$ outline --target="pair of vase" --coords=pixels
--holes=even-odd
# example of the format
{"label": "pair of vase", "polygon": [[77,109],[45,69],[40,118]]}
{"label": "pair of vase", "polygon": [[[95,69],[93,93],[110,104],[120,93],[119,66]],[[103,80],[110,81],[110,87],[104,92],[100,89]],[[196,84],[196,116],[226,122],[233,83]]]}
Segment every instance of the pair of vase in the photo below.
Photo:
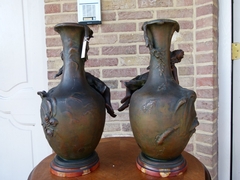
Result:
{"label": "pair of vase", "polygon": [[[95,170],[99,165],[99,158],[95,150],[101,138],[105,122],[105,107],[110,115],[114,117],[115,115],[111,106],[109,89],[101,80],[84,71],[84,64],[87,59],[88,42],[94,32],[86,25],[74,23],[62,23],[55,26],[55,30],[60,34],[63,44],[62,59],[64,63],[58,75],[62,74],[61,82],[55,87],[51,89],[47,92],[43,91],[37,93],[42,97],[41,112],[42,124],[46,138],[54,151],[57,154],[51,163],[51,172],[57,176],[66,177],[73,177],[87,174]],[[150,70],[146,81],[142,87],[132,93],[129,100],[130,106],[129,110],[131,127],[135,138],[142,152],[138,157],[136,163],[138,168],[143,172],[153,176],[164,177],[175,176],[184,172],[187,167],[186,162],[181,154],[195,130],[198,123],[194,106],[196,95],[194,91],[182,88],[176,81],[173,76],[170,63],[170,49],[171,39],[174,32],[179,30],[179,25],[176,21],[165,19],[152,20],[143,24],[144,35],[146,42],[146,46],[149,47],[151,56],[150,65]]]}

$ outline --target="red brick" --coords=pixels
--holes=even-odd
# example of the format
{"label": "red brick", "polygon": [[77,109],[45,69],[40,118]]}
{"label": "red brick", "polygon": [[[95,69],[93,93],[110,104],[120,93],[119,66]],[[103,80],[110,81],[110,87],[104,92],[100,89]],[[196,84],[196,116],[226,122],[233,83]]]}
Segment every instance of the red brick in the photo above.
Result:
{"label": "red brick", "polygon": [[185,51],[184,56],[184,58],[182,60],[178,65],[177,63],[177,66],[182,65],[187,65],[188,66],[193,64],[193,54],[191,53],[186,53]]}
{"label": "red brick", "polygon": [[196,62],[199,63],[212,62],[216,62],[217,60],[217,55],[215,55],[212,53],[209,53],[205,54],[196,54]]}
{"label": "red brick", "polygon": [[114,55],[129,54],[136,54],[136,46],[134,45],[130,46],[118,46],[102,47],[102,54],[105,55]]}
{"label": "red brick", "polygon": [[61,8],[60,4],[46,4],[45,7],[45,14],[57,13],[61,12]]}
{"label": "red brick", "polygon": [[196,5],[200,5],[208,3],[211,3],[209,2],[214,3],[215,1],[215,4],[218,4],[218,0],[196,0],[195,4],[196,2]]}
{"label": "red brick", "polygon": [[191,43],[179,43],[178,45],[178,49],[181,49],[185,52],[193,52],[193,44]]}
{"label": "red brick", "polygon": [[196,147],[197,152],[202,153],[208,155],[210,155],[215,154],[217,147],[216,148],[217,144],[216,142],[213,146],[211,145],[206,145],[198,144],[197,142]]}
{"label": "red brick", "polygon": [[196,141],[202,143],[208,144],[211,145],[217,142],[218,138],[218,135],[216,131],[214,134],[203,134],[196,132],[195,137],[196,137]]}
{"label": "red brick", "polygon": [[116,21],[116,12],[102,12],[102,16],[100,17],[102,17],[102,21]]}
{"label": "red brick", "polygon": [[218,108],[217,103],[217,101],[212,100],[206,101],[208,100],[198,100],[197,98],[196,105],[197,110],[198,109],[209,110],[213,110],[217,108]]}
{"label": "red brick", "polygon": [[192,153],[194,149],[194,147],[192,143],[188,143],[184,150],[185,151],[189,152],[187,153]]}
{"label": "red brick", "polygon": [[124,57],[126,56],[122,57],[119,57],[119,66],[142,66],[142,65],[146,67],[149,65],[149,56],[143,56],[145,55],[139,56],[133,55],[135,56],[130,56]]}
{"label": "red brick", "polygon": [[182,9],[165,9],[157,11],[157,18],[192,18],[193,16],[193,9],[189,9],[186,8]]}
{"label": "red brick", "polygon": [[204,17],[202,18],[197,20],[196,23],[196,27],[197,29],[209,27],[213,28],[211,27],[216,27],[217,29],[218,25],[218,19],[214,18],[216,17],[210,16],[206,16],[208,17]]}
{"label": "red brick", "polygon": [[104,128],[104,132],[108,132],[119,131],[121,130],[120,123],[109,123],[105,124]]}
{"label": "red brick", "polygon": [[77,12],[77,3],[64,3],[63,6],[63,12]]}
{"label": "red brick", "polygon": [[144,45],[139,45],[139,53],[142,54],[149,54],[150,53],[149,48]]}
{"label": "red brick", "polygon": [[104,69],[102,70],[103,78],[107,78],[120,77],[135,77],[137,74],[137,69],[135,68],[126,68],[122,69]]}
{"label": "red brick", "polygon": [[184,67],[179,67],[178,69],[179,75],[194,75],[194,68],[195,67],[191,66],[186,67],[188,66]]}
{"label": "red brick", "polygon": [[142,25],[143,27],[144,22],[140,22],[139,24],[138,22],[138,31],[142,31],[142,33],[143,35],[144,33],[142,29]]}
{"label": "red brick", "polygon": [[118,59],[116,58],[100,58],[96,59],[90,59],[85,63],[85,67],[94,67],[109,66],[117,66],[118,62]]}
{"label": "red brick", "polygon": [[188,88],[186,87],[193,87],[194,85],[194,78],[192,77],[183,77],[179,76],[179,82],[180,86]]}
{"label": "red brick", "polygon": [[100,26],[102,25],[88,25],[88,26],[93,32],[94,33],[93,36],[96,36],[94,34],[99,32]]}
{"label": "red brick", "polygon": [[131,132],[132,131],[131,127],[130,122],[128,123],[122,123],[122,131],[127,132]]}
{"label": "red brick", "polygon": [[90,48],[88,52],[89,58],[90,60],[90,57],[95,55],[99,55],[99,48],[98,47],[94,48],[96,47],[91,47],[90,45]]}
{"label": "red brick", "polygon": [[146,68],[140,68],[140,74],[144,74],[145,73],[150,71],[148,69],[147,71],[147,66]]}
{"label": "red brick", "polygon": [[213,180],[218,180],[219,179],[218,176],[218,168],[217,167],[219,166],[215,165],[219,162],[215,162],[215,163],[214,167],[209,167],[208,170],[210,174],[210,176],[211,176]]}
{"label": "red brick", "polygon": [[[125,98],[125,91],[111,91],[111,99],[114,100],[118,100],[123,98],[124,96]],[[120,116],[118,116],[118,118],[116,120],[118,119],[119,121]],[[129,120],[129,117],[128,118]]]}
{"label": "red brick", "polygon": [[180,34],[182,42],[183,41],[193,41],[193,35],[192,31],[181,31]]}
{"label": "red brick", "polygon": [[[111,102],[113,109],[116,110],[119,108],[119,103],[115,102]],[[112,89],[112,88],[108,87],[111,89]],[[114,89],[115,88],[113,88],[113,89]]]}
{"label": "red brick", "polygon": [[138,0],[138,4],[139,8],[143,8],[156,7],[172,7],[173,5],[173,0],[166,0],[168,1],[164,0]]}
{"label": "red brick", "polygon": [[61,69],[59,68],[63,66],[63,62],[60,58],[58,59],[53,60],[49,60],[48,59],[47,64],[48,69]]}
{"label": "red brick", "polygon": [[[129,121],[129,113],[125,111],[126,112],[120,112],[122,113],[115,112],[117,113],[117,117],[113,118],[110,118],[114,121]],[[113,91],[113,94],[115,94],[115,91]]]}
{"label": "red brick", "polygon": [[[51,80],[56,78],[53,77],[57,74],[57,71],[48,71],[48,79]],[[61,79],[61,77],[57,77],[56,79],[60,79]]]}
{"label": "red brick", "polygon": [[55,37],[53,38],[48,38],[46,39],[46,43],[47,47],[62,46],[62,42],[60,37],[56,38]]}
{"label": "red brick", "polygon": [[176,7],[187,6],[192,6],[193,4],[193,0],[183,0],[181,1],[176,1]]}
{"label": "red brick", "polygon": [[47,57],[60,57],[60,52],[61,54],[62,49],[47,49]]}
{"label": "red brick", "polygon": [[128,11],[126,12],[119,12],[118,15],[118,19],[121,20],[127,20],[142,19],[146,19],[153,18],[153,11],[136,11],[130,12],[132,11]]}
{"label": "red brick", "polygon": [[53,35],[57,35],[59,34],[55,31],[53,26],[49,27],[46,27],[45,32],[46,30],[46,35],[49,36]]}
{"label": "red brick", "polygon": [[98,69],[89,69],[85,68],[86,72],[88,72],[94,76],[98,78],[100,78],[100,70]]}
{"label": "red brick", "polygon": [[217,118],[217,111],[213,112],[198,112],[197,114],[198,120],[211,121],[215,121]]}
{"label": "red brick", "polygon": [[136,24],[134,23],[120,23],[116,24],[112,23],[113,24],[102,24],[101,28],[103,33],[114,32],[123,32],[136,31]]}
{"label": "red brick", "polygon": [[104,11],[109,10],[113,10],[128,9],[135,9],[136,7],[136,1],[130,0],[103,0],[101,1],[102,5],[102,10]]}
{"label": "red brick", "polygon": [[207,39],[211,38],[212,40],[212,38],[217,39],[218,37],[217,30],[215,30],[211,28],[210,29],[206,29],[202,30],[196,32],[196,39],[199,40]]}
{"label": "red brick", "polygon": [[52,24],[54,25],[58,23],[67,22],[76,22],[74,23],[78,22],[77,16],[77,12],[76,14],[69,14],[53,15],[46,15],[45,17],[45,21],[46,25]]}
{"label": "red brick", "polygon": [[[213,156],[214,157],[209,156],[205,156],[201,154],[202,155],[198,154],[195,156],[206,166],[212,167],[216,164],[218,160],[218,156],[216,152]],[[214,151],[217,152],[217,149]]]}
{"label": "red brick", "polygon": [[196,90],[197,98],[206,98],[210,99],[213,98],[211,99],[218,97],[218,90],[216,89],[198,89]]}
{"label": "red brick", "polygon": [[[213,10],[213,16],[214,14],[217,18],[219,14],[219,8],[218,7],[214,5]],[[218,4],[218,3],[217,2],[217,4]]]}
{"label": "red brick", "polygon": [[197,74],[200,75],[208,75],[217,74],[217,69],[216,65],[208,65],[204,66],[197,66]]}
{"label": "red brick", "polygon": [[131,43],[140,42],[144,42],[144,36],[141,34],[120,34],[119,37],[119,42],[122,43]]}
{"label": "red brick", "polygon": [[118,39],[117,34],[106,35],[104,34],[100,34],[95,36],[93,36],[95,37],[91,39],[90,44],[90,45],[94,45],[107,44],[114,44],[116,43]]}
{"label": "red brick", "polygon": [[196,79],[196,83],[197,87],[208,86],[209,87],[216,86],[217,85],[217,81],[216,77],[201,77]]}
{"label": "red brick", "polygon": [[209,133],[215,133],[217,128],[217,127],[216,123],[213,123],[209,121],[209,123],[201,122],[200,122],[199,126],[196,127],[198,133],[199,129],[201,131]]}
{"label": "red brick", "polygon": [[213,6],[215,5],[211,4],[207,4],[209,5],[201,6],[196,8],[196,13],[197,17],[204,16],[204,15],[213,14],[213,9],[214,7]]}
{"label": "red brick", "polygon": [[200,42],[196,44],[196,48],[197,52],[205,51],[203,52],[207,51],[210,51],[217,50],[217,46],[218,48],[217,44],[212,41],[206,41],[204,42]]}
{"label": "red brick", "polygon": [[193,23],[193,21],[189,21],[185,20],[186,21],[182,20],[179,20],[178,22],[180,26],[180,29],[191,29],[192,30],[194,26]]}

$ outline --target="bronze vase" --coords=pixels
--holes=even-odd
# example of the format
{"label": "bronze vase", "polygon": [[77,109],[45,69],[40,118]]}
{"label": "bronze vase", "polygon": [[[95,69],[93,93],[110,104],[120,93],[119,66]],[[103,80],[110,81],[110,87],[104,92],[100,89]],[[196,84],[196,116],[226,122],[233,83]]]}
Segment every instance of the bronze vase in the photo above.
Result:
{"label": "bronze vase", "polygon": [[97,168],[99,164],[99,159],[95,149],[99,142],[103,131],[105,120],[105,102],[103,97],[89,85],[86,79],[86,74],[84,69],[84,65],[87,55],[87,41],[91,37],[93,32],[88,26],[75,23],[63,23],[56,25],[54,29],[60,34],[63,45],[62,57],[64,65],[63,64],[61,83],[47,92],[37,92],[42,97],[41,112],[41,118],[46,138],[56,154],[56,156],[51,163],[51,172],[57,176],[70,177],[80,176],[89,173]]}
{"label": "bronze vase", "polygon": [[171,39],[174,32],[179,30],[179,25],[176,21],[164,19],[160,19],[144,23],[142,27],[144,31],[144,37],[146,42],[146,46],[150,49],[150,70],[145,84],[138,90],[133,93],[131,98],[129,111],[130,115],[130,122],[134,136],[142,152],[138,157],[136,163],[138,168],[143,172],[153,176],[164,177],[176,176],[184,172],[187,167],[187,163],[181,154],[195,130],[198,123],[194,106],[196,95],[194,91],[183,88],[174,80],[170,64],[170,49]]}

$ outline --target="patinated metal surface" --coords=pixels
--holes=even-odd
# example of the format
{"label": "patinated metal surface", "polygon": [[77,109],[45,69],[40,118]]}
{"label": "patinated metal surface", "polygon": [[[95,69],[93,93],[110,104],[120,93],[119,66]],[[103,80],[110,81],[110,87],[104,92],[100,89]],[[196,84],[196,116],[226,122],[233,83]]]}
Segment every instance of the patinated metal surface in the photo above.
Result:
{"label": "patinated metal surface", "polygon": [[84,70],[84,64],[87,59],[87,55],[86,54],[88,49],[87,42],[92,36],[92,31],[88,26],[72,23],[63,23],[55,26],[55,30],[61,35],[63,46],[62,58],[64,62],[61,73],[62,77],[61,81],[58,86],[46,92],[37,92],[42,97],[41,112],[42,123],[46,137],[50,145],[57,155],[66,160],[73,160],[85,158],[92,154],[99,142],[103,131],[105,120],[105,100],[103,96],[93,88],[89,84],[86,79],[86,74]]}
{"label": "patinated metal surface", "polygon": [[131,97],[129,110],[130,112],[130,121],[134,136],[143,153],[152,158],[164,160],[170,160],[179,157],[186,146],[190,138],[195,131],[195,128],[198,124],[194,104],[196,97],[195,92],[181,87],[176,80],[172,72],[170,60],[170,45],[172,36],[175,31],[179,31],[179,25],[176,21],[163,19],[143,23],[142,29],[144,30],[144,37],[146,42],[146,46],[150,49],[151,60],[150,61],[149,73],[145,84],[139,89],[134,92]]}

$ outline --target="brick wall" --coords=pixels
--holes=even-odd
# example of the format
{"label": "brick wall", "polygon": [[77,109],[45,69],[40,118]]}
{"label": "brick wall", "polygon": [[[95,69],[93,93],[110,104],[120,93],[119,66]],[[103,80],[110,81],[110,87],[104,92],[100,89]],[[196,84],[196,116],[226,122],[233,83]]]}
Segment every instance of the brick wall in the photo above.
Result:
{"label": "brick wall", "polygon": [[[217,179],[217,109],[218,105],[217,62],[217,46],[218,40],[217,36],[218,6],[217,0],[129,0],[102,0],[102,24],[89,26],[94,32],[94,38],[90,40],[89,60],[86,62],[85,69],[106,83],[111,89],[111,97],[113,106],[117,115],[116,119],[107,115],[103,137],[122,136],[132,136],[131,128],[129,123],[128,110],[118,113],[117,108],[121,105],[120,100],[125,96],[125,88],[122,81],[127,81],[144,72],[149,64],[149,52],[145,45],[141,28],[142,22],[160,18],[169,18],[178,21],[180,25],[180,32],[174,35],[171,50],[176,49],[180,49],[184,50],[185,54],[184,58],[180,64],[177,64],[179,77],[181,86],[194,90],[197,94],[196,109],[200,124],[195,134],[191,139],[186,149],[205,164],[209,170],[213,179]],[[53,79],[54,76],[62,64],[59,56],[62,49],[62,46],[59,35],[53,30],[53,26],[62,22],[77,22],[77,11],[76,0],[45,0],[46,40],[47,48],[49,88],[56,86],[60,79]]]}

